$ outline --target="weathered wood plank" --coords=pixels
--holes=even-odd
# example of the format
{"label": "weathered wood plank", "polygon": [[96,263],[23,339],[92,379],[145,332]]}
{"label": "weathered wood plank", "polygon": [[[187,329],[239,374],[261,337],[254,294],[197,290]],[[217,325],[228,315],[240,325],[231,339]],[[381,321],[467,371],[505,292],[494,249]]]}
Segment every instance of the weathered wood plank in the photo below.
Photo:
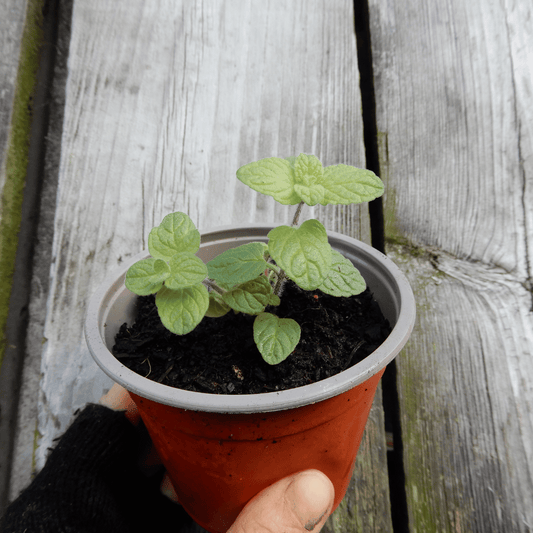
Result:
{"label": "weathered wood plank", "polygon": [[532,151],[533,40],[531,3],[451,0],[429,4],[415,0],[398,4],[385,0],[371,0],[371,24],[383,177],[386,181],[386,206],[389,249],[404,268],[414,286],[419,308],[419,322],[409,347],[397,361],[410,531],[531,531],[533,527],[533,390],[529,379],[533,372],[533,325],[531,283],[532,215]]}
{"label": "weathered wood plank", "polygon": [[[42,111],[44,106],[48,118],[46,132],[44,143],[44,168],[34,169],[35,181],[38,181],[38,218],[35,222],[37,227],[31,245],[33,258],[27,268],[31,268],[31,281],[28,288],[30,296],[27,306],[27,319],[24,342],[19,351],[19,356],[24,362],[21,391],[18,398],[17,415],[17,425],[13,442],[13,455],[10,478],[9,499],[13,500],[27,484],[34,468],[33,459],[37,422],[39,387],[41,376],[41,355],[51,259],[58,173],[67,69],[68,47],[70,40],[70,24],[72,12],[72,0],[63,0],[59,5],[50,4],[45,14],[43,24],[43,45],[41,53],[41,70],[50,74],[40,77],[40,84],[48,90],[36,93],[36,100],[44,103],[34,102],[35,107]],[[53,74],[45,68],[51,52],[53,56],[54,68]],[[34,144],[38,145],[42,140],[34,129]]]}
{"label": "weathered wood plank", "polygon": [[22,206],[29,156],[30,132],[32,125],[32,107],[35,94],[42,36],[42,2],[37,0],[19,2],[7,1],[0,4],[0,45],[3,57],[0,61],[0,304],[0,366],[6,346],[4,337],[20,226]]}
{"label": "weathered wood plank", "polygon": [[[165,2],[77,0],[74,7],[54,244],[43,357],[39,428],[42,438],[35,458],[40,468],[55,437],[63,431],[77,408],[98,398],[110,383],[91,360],[81,334],[87,300],[106,273],[145,247],[149,229],[170,211],[185,209],[202,230],[219,224],[288,221],[292,214],[250,191],[235,179],[235,169],[249,161],[273,155],[286,156],[303,152],[316,153],[326,165],[342,162],[364,166],[361,108],[352,5],[348,2],[319,0],[294,2],[245,0],[238,2]],[[377,397],[369,431],[373,446],[365,445],[360,457],[359,477],[366,468],[377,484],[367,483],[358,493],[361,523],[372,523],[374,505],[384,511],[383,523],[390,522],[386,471],[384,426]],[[369,241],[367,208],[317,209],[315,213],[328,227]]]}
{"label": "weathered wood plank", "polygon": [[21,217],[22,203],[28,162],[29,138],[31,123],[31,101],[36,81],[38,62],[38,52],[41,36],[37,25],[39,6],[38,2],[21,2],[7,1],[0,4],[0,48],[3,56],[0,62],[0,367],[6,347],[6,328]]}
{"label": "weathered wood plank", "polygon": [[8,153],[16,82],[18,71],[26,7],[25,2],[10,1],[0,2],[0,46],[3,56],[0,60],[0,388],[3,392],[0,396],[0,515],[6,503],[9,479],[9,466],[11,455],[11,429],[15,411],[10,393],[4,395],[5,383],[11,381],[11,374],[17,374],[17,365],[8,358],[4,359],[7,341],[6,332],[17,241],[18,220],[12,212],[20,214],[21,202],[20,195],[14,195],[12,179],[6,184],[6,161]]}
{"label": "weathered wood plank", "polygon": [[0,392],[0,515],[7,503],[11,461],[13,453],[13,436],[19,401],[17,397],[24,358],[23,348],[24,320],[27,297],[27,281],[29,277],[28,252],[31,248],[28,227],[21,223],[31,211],[33,184],[30,160],[35,153],[34,146],[30,147],[30,132],[34,132],[39,121],[33,120],[36,103],[41,98],[37,83],[43,32],[42,2],[38,0],[16,2],[6,0],[0,3],[0,49],[2,53],[0,60]]}

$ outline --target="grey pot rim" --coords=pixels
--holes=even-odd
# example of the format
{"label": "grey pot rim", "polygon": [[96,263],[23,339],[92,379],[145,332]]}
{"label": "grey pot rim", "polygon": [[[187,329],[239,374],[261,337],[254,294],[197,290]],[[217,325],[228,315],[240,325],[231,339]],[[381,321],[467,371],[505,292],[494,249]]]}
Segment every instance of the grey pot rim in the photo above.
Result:
{"label": "grey pot rim", "polygon": [[[241,414],[282,411],[320,402],[343,393],[362,383],[386,367],[399,353],[409,338],[415,323],[416,307],[413,292],[405,276],[389,258],[367,244],[342,234],[328,231],[328,236],[333,247],[340,242],[353,247],[387,271],[394,280],[401,304],[396,323],[387,339],[373,352],[361,362],[338,374],[315,383],[288,390],[258,394],[222,395],[187,391],[160,384],[143,377],[127,368],[114,357],[104,342],[103,331],[105,324],[100,324],[102,303],[107,299],[113,299],[117,289],[126,290],[123,281],[127,270],[135,262],[150,255],[146,250],[132,257],[118,269],[108,275],[94,293],[89,302],[84,326],[85,338],[91,354],[98,365],[111,379],[133,393],[159,403],[187,410],[206,412]],[[242,236],[264,237],[273,227],[273,225],[255,225],[224,226],[202,232],[202,245],[221,240],[234,240]]]}

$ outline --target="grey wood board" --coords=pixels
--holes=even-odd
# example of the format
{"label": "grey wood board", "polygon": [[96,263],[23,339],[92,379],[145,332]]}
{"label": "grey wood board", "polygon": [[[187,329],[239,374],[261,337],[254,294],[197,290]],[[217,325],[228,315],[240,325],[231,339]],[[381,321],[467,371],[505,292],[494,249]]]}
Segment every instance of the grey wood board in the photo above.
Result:
{"label": "grey wood board", "polygon": [[[201,230],[215,226],[242,223],[288,223],[293,213],[250,190],[235,179],[236,168],[250,161],[274,155],[284,157],[302,152],[315,154],[327,165],[341,163],[365,166],[359,84],[352,5],[344,1],[282,2],[165,2],[78,0],[74,4],[59,177],[50,288],[44,334],[38,428],[41,438],[35,455],[37,470],[43,465],[53,440],[64,431],[77,409],[89,401],[96,401],[111,384],[91,360],[83,338],[82,326],[88,299],[106,274],[145,247],[149,230],[170,211],[185,210]],[[307,210],[332,229],[369,241],[368,208],[341,207]],[[385,456],[365,447],[372,456],[361,463],[381,463],[383,484],[367,495],[388,510]],[[371,430],[384,448],[384,430],[381,418]]]}
{"label": "grey wood board", "polygon": [[400,404],[410,531],[531,531],[533,527],[533,385],[533,327],[531,279],[532,224],[533,29],[530,23],[533,7],[532,2],[448,0],[430,4],[414,0],[398,4],[385,0],[371,0],[371,28],[382,173],[386,184],[386,224],[389,250],[408,274],[418,302],[419,320],[409,346],[398,359]]}
{"label": "grey wood board", "polygon": [[[44,142],[44,166],[39,173],[40,186],[37,231],[33,244],[32,277],[30,287],[30,299],[28,307],[26,336],[24,344],[24,363],[21,392],[18,398],[17,415],[17,427],[15,433],[13,457],[10,476],[9,499],[14,499],[31,480],[34,467],[33,461],[34,447],[37,436],[38,391],[41,378],[41,355],[49,280],[53,234],[53,223],[55,215],[57,180],[60,152],[65,90],[67,73],[68,46],[70,41],[70,24],[72,12],[72,0],[63,0],[56,10],[47,11],[45,18],[45,35],[47,21],[57,20],[57,37],[53,45],[55,55],[53,80],[49,90],[49,98],[47,106],[49,124]],[[49,45],[51,40],[45,40]]]}

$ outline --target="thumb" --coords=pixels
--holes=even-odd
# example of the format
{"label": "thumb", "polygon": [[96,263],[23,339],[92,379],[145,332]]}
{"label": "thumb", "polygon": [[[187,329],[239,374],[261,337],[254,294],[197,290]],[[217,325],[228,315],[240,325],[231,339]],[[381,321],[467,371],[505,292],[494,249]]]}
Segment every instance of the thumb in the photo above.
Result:
{"label": "thumb", "polygon": [[328,477],[318,470],[307,470],[281,480],[265,489],[249,502],[227,533],[265,533],[269,532],[306,533],[310,531],[316,533],[320,531],[332,510],[334,499],[334,487]]}

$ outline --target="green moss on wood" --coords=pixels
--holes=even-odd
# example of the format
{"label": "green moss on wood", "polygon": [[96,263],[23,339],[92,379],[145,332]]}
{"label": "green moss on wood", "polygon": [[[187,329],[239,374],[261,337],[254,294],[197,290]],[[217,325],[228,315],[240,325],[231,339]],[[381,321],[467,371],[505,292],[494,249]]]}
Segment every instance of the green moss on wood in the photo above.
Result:
{"label": "green moss on wood", "polygon": [[377,135],[378,151],[379,158],[380,176],[385,185],[385,192],[383,198],[383,206],[385,233],[386,238],[394,236],[401,234],[397,229],[395,222],[396,206],[396,194],[394,189],[390,182],[389,176],[390,174],[390,166],[388,144],[388,133],[378,131]]}
{"label": "green moss on wood", "polygon": [[0,368],[6,348],[6,325],[11,294],[15,260],[18,244],[18,237],[21,221],[21,212],[28,164],[29,142],[32,119],[31,107],[36,83],[42,37],[43,15],[42,17],[43,0],[28,0],[25,23],[21,42],[19,66],[16,81],[11,122],[5,158],[5,184],[1,194],[0,245]]}
{"label": "green moss on wood", "polygon": [[35,425],[34,436],[32,454],[32,462],[31,469],[32,475],[36,472],[37,468],[36,461],[36,454],[42,435],[38,430],[38,421],[37,419]]}

